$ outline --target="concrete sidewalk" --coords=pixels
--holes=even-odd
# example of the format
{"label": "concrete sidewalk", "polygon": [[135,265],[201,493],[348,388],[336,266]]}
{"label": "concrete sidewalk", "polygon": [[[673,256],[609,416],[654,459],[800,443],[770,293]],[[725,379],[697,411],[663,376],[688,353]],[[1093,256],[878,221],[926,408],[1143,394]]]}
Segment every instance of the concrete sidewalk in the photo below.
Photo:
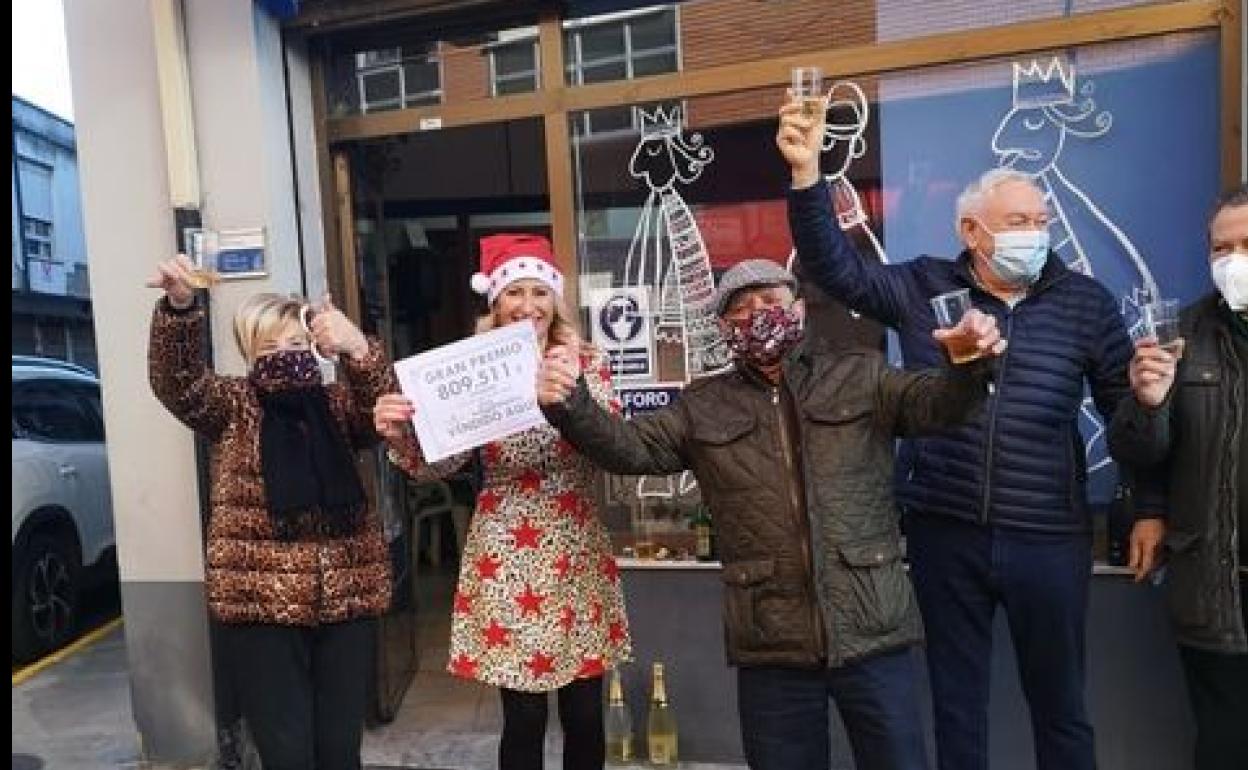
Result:
{"label": "concrete sidewalk", "polygon": [[[141,761],[140,741],[132,715],[123,625],[89,646],[12,688],[12,770],[161,770]],[[366,733],[362,754],[367,770],[487,770],[496,766],[498,737],[502,717],[494,690],[452,678],[441,669],[445,655],[435,648],[423,651],[422,665],[394,722]],[[553,718],[547,738],[547,768],[561,768],[561,735]],[[743,765],[681,763],[682,770],[745,770]]]}
{"label": "concrete sidewalk", "polygon": [[50,667],[12,689],[12,749],[14,770],[100,770],[104,768],[137,768],[140,755],[139,737],[133,721],[123,629],[118,628],[93,645]]}

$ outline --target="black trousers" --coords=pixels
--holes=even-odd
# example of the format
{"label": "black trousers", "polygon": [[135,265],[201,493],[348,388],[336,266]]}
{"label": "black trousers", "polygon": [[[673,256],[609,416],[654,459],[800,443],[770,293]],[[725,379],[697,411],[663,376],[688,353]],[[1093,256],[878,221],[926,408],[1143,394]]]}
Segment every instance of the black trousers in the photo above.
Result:
{"label": "black trousers", "polygon": [[[1197,727],[1197,735],[1194,770],[1242,770],[1248,767],[1248,654],[1221,654],[1181,645],[1180,653]],[[1241,607],[1248,625],[1248,580],[1240,579]]]}
{"label": "black trousers", "polygon": [[[602,677],[576,680],[557,690],[559,716],[564,734],[563,770],[602,770],[605,760],[605,742],[603,716]],[[548,716],[548,694],[501,689],[504,724],[499,753],[499,770],[543,770],[545,732]]]}
{"label": "black trousers", "polygon": [[359,755],[373,660],[376,621],[370,618],[309,628],[262,624],[224,625],[222,629],[227,661],[243,715],[266,770],[360,770]]}

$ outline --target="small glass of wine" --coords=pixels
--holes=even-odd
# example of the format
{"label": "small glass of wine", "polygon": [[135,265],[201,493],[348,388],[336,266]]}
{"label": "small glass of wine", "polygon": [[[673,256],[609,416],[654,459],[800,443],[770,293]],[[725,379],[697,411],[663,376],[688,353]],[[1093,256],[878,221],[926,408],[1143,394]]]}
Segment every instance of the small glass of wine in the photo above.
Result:
{"label": "small glass of wine", "polygon": [[821,69],[817,67],[797,67],[792,70],[791,75],[792,81],[791,85],[793,96],[801,103],[803,115],[809,118],[816,115],[824,108],[823,78]]}
{"label": "small glass of wine", "polygon": [[[945,293],[931,299],[932,306],[938,326],[943,329],[949,329],[957,326],[965,313],[973,307],[969,289],[961,289]],[[977,359],[983,355],[972,339],[951,338],[944,342],[952,363],[961,364]]]}
{"label": "small glass of wine", "polygon": [[220,275],[217,269],[217,259],[219,248],[217,233],[207,230],[189,230],[186,234],[186,241],[188,252],[188,256],[194,265],[189,277],[189,282],[195,289],[208,289],[220,282]]}

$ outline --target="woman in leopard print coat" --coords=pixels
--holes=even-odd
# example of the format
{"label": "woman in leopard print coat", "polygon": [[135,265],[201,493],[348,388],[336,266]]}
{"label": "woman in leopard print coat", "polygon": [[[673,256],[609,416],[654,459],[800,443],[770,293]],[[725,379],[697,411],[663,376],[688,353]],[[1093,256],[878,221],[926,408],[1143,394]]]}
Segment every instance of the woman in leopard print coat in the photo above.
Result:
{"label": "woman in leopard print coat", "polygon": [[[354,451],[376,442],[370,411],[379,394],[394,387],[392,373],[375,340],[369,340],[338,311],[326,305],[314,315],[310,335],[301,322],[302,301],[272,294],[257,295],[244,302],[235,319],[236,338],[251,370],[247,377],[223,377],[209,370],[202,351],[207,315],[196,303],[189,259],[181,255],[163,263],[148,285],[165,289],[153,315],[149,355],[150,383],[155,394],[174,416],[210,442],[210,516],[207,529],[205,582],[210,613],[221,625],[228,677],[239,693],[240,705],[266,769],[358,768],[376,616],[388,609],[391,593],[390,560],[378,519],[370,510],[354,465]],[[322,385],[311,346],[340,355],[346,384]]]}

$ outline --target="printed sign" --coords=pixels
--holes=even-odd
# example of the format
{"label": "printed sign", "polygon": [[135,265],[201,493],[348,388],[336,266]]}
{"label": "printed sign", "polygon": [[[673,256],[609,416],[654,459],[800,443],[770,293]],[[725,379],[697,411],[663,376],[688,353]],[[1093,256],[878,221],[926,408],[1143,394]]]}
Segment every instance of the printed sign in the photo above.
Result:
{"label": "printed sign", "polygon": [[185,228],[184,233],[184,243],[189,257],[197,268],[214,273],[217,279],[231,279],[261,277],[267,274],[265,259],[265,233],[263,228],[252,228],[216,231],[198,228]]}
{"label": "printed sign", "polygon": [[416,405],[413,422],[424,457],[429,463],[545,423],[536,401],[536,373],[539,360],[538,346],[532,321],[525,320],[405,359],[394,364],[402,392]]}
{"label": "printed sign", "polygon": [[677,386],[657,386],[653,387],[629,387],[619,388],[617,392],[621,403],[622,413],[627,419],[635,415],[659,410],[674,404],[680,392],[681,388]]}
{"label": "printed sign", "polygon": [[653,370],[653,345],[649,309],[649,286],[599,289],[590,293],[589,301],[593,342],[607,353],[613,377],[619,379],[651,378]]}

